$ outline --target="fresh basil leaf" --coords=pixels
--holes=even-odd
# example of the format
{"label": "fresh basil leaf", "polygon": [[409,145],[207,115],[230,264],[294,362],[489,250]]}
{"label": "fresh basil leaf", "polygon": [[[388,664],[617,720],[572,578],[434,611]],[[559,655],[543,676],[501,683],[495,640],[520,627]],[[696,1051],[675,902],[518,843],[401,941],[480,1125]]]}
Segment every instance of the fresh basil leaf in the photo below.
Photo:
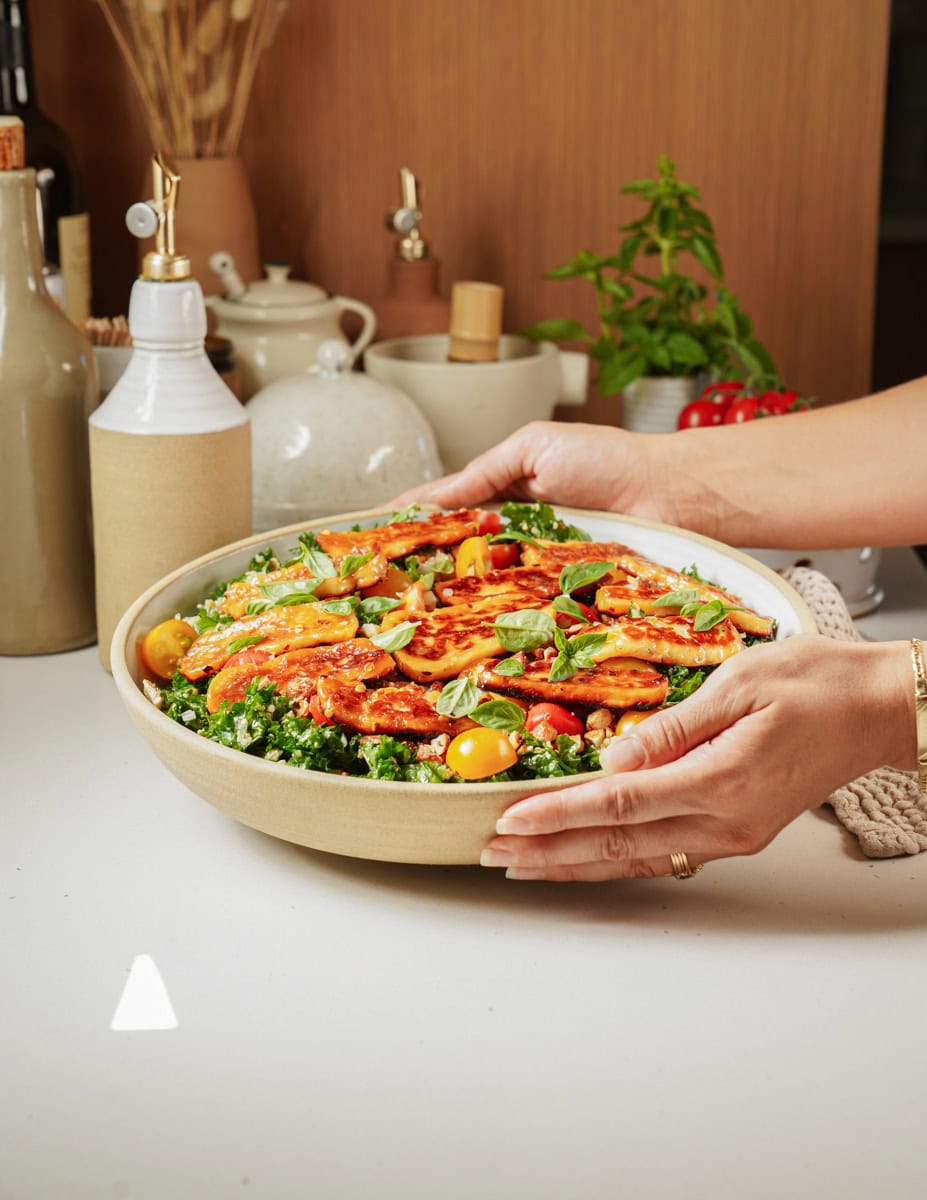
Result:
{"label": "fresh basil leaf", "polygon": [[525,712],[519,705],[512,701],[504,700],[490,700],[480,704],[469,712],[470,718],[482,726],[505,731],[512,731],[521,729],[525,722]]}
{"label": "fresh basil leaf", "polygon": [[341,562],[338,573],[341,578],[345,578],[354,573],[369,561],[373,555],[371,551],[363,554],[349,554]]}
{"label": "fresh basil leaf", "polygon": [[491,542],[524,542],[535,546],[539,545],[538,539],[526,533],[514,529],[506,528],[495,534],[489,535],[487,540]]}
{"label": "fresh basil leaf", "polygon": [[319,607],[326,612],[343,615],[348,615],[357,611],[359,603],[355,597],[342,597],[333,600],[321,602]]}
{"label": "fresh basil leaf", "polygon": [[379,619],[387,612],[399,607],[402,602],[399,598],[394,598],[382,596],[373,596],[360,600],[356,605],[356,610],[359,621],[364,624],[371,623],[379,623]]}
{"label": "fresh basil leaf", "polygon": [[558,682],[569,678],[576,674],[579,668],[573,656],[566,652],[561,652],[552,662],[550,671],[548,677],[549,682]]}
{"label": "fresh basil leaf", "polygon": [[388,653],[392,653],[406,646],[415,635],[415,631],[420,624],[420,621],[404,621],[397,625],[374,634],[370,637],[370,641],[381,649]]}
{"label": "fresh basil leaf", "polygon": [[523,661],[515,657],[499,660],[492,669],[495,674],[507,677],[519,677],[525,675],[525,669]]}
{"label": "fresh basil leaf", "polygon": [[247,647],[261,642],[266,639],[266,635],[260,634],[240,637],[230,642],[227,649],[230,655],[234,654]]}
{"label": "fresh basil leaf", "polygon": [[570,615],[580,622],[585,624],[589,624],[590,620],[578,603],[567,595],[560,595],[553,600],[552,607],[557,611]]}
{"label": "fresh basil leaf", "polygon": [[616,567],[614,562],[593,561],[567,565],[562,569],[559,579],[559,585],[562,593],[568,594],[586,587],[600,579]]}
{"label": "fresh basil leaf", "polygon": [[696,589],[680,589],[665,594],[659,597],[654,603],[654,607],[678,607],[695,602],[701,602],[701,593]]}
{"label": "fresh basil leaf", "polygon": [[568,643],[568,652],[574,656],[581,654],[589,655],[603,646],[606,641],[606,634],[599,632],[594,633],[580,634],[571,638]]}
{"label": "fresh basil leaf", "polygon": [[389,523],[407,522],[412,520],[422,507],[418,504],[414,503],[397,510],[393,511],[389,519]]}
{"label": "fresh basil leaf", "polygon": [[555,626],[554,633],[554,643],[557,650],[563,654],[569,654],[568,640],[564,632],[557,626]]}
{"label": "fresh basil leaf", "polygon": [[537,610],[520,610],[500,615],[494,623],[494,632],[497,639],[504,649],[514,652],[535,649],[550,643],[555,634],[556,625],[553,619],[548,613]]}
{"label": "fresh basil leaf", "polygon": [[436,711],[442,715],[454,718],[458,718],[468,715],[479,703],[483,693],[469,680],[465,678],[458,678],[445,684],[435,704]]}
{"label": "fresh basil leaf", "polygon": [[627,615],[632,618],[640,618],[646,615],[644,611],[640,606],[633,602],[631,602],[629,606],[628,613]]}
{"label": "fresh basil leaf", "polygon": [[715,599],[701,606],[695,616],[694,623],[694,629],[698,632],[707,631],[723,621],[731,611],[739,611],[739,606],[726,605],[719,599]]}
{"label": "fresh basil leaf", "polygon": [[288,564],[303,563],[317,580],[329,579],[338,577],[338,572],[335,568],[331,558],[322,548],[314,534],[306,532],[299,536],[299,547],[292,559],[288,560]]}
{"label": "fresh basil leaf", "polygon": [[315,599],[315,591],[321,581],[318,577],[309,579],[282,580],[260,585],[259,590],[264,599],[268,601],[270,607],[285,606],[310,602]]}

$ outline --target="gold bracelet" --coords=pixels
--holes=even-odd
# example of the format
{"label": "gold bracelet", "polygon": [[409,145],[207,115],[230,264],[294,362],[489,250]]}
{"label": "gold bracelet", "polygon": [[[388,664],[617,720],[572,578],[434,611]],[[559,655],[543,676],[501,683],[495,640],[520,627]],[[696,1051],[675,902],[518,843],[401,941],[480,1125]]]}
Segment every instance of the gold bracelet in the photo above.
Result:
{"label": "gold bracelet", "polygon": [[927,795],[927,672],[925,666],[923,643],[917,639],[911,639],[911,649],[915,683],[915,705],[917,748],[917,763],[919,790],[923,795]]}

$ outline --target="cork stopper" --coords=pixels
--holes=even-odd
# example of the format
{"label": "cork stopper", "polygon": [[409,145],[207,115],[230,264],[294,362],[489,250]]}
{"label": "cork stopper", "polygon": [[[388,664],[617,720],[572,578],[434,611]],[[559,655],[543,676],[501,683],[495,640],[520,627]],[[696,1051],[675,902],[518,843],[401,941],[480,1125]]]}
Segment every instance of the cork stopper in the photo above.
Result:
{"label": "cork stopper", "polygon": [[451,302],[449,361],[480,362],[495,361],[498,357],[498,348],[502,319],[503,289],[498,285],[482,282],[464,281],[453,284]]}
{"label": "cork stopper", "polygon": [[24,130],[22,120],[15,116],[0,116],[0,170],[19,170],[24,168],[25,162]]}

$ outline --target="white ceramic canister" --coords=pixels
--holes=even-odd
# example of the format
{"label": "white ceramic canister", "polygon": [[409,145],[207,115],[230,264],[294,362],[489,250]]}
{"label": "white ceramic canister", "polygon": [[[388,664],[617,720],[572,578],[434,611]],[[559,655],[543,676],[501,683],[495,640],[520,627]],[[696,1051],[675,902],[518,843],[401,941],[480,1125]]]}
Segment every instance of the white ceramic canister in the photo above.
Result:
{"label": "white ceramic canister", "polygon": [[318,349],[318,374],[302,374],[270,384],[253,397],[248,406],[252,429],[254,496],[253,523],[255,533],[342,512],[380,506],[408,488],[441,476],[442,466],[430,426],[415,404],[403,392],[350,370],[350,350],[337,340],[324,341]]}
{"label": "white ceramic canister", "polygon": [[439,454],[446,470],[457,471],[474,458],[531,421],[550,419],[557,404],[580,405],[585,402],[589,359],[584,353],[559,351],[551,342],[536,343],[514,335],[501,336],[498,361],[462,363],[448,361],[449,335],[426,335],[392,340],[371,345],[363,356],[367,374],[404,392],[421,409],[435,433]]}
{"label": "white ceramic canister", "polygon": [[[241,375],[241,398],[247,402],[257,391],[276,380],[316,370],[316,350],[324,340],[340,340],[351,349],[352,361],[363,352],[374,336],[377,321],[372,309],[362,302],[338,295],[331,295],[315,284],[289,279],[290,267],[271,263],[265,266],[266,278],[245,286],[237,272],[231,255],[218,251],[210,259],[210,267],[221,279],[225,294],[221,297],[210,296],[206,303],[217,319],[216,334],[231,340]],[[340,325],[345,312],[354,312],[362,318],[362,329],[353,343],[349,343]]]}

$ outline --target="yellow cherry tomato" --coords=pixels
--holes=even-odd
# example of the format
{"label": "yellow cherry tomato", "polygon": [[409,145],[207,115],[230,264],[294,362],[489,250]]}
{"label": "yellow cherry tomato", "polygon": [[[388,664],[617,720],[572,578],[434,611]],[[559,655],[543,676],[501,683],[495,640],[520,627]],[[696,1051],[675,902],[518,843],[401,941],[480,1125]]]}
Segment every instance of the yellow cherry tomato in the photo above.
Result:
{"label": "yellow cherry tomato", "polygon": [[458,551],[455,564],[455,577],[460,578],[485,575],[493,566],[492,560],[491,547],[486,537],[475,536],[466,539],[462,542]]}
{"label": "yellow cherry tomato", "polygon": [[650,710],[629,710],[623,713],[617,722],[615,728],[616,734],[621,734],[626,732],[633,727],[638,725],[653,715],[658,710],[654,709]]}
{"label": "yellow cherry tomato", "polygon": [[148,672],[164,680],[170,680],[176,671],[180,660],[197,636],[195,629],[185,621],[175,618],[163,622],[153,628],[145,637],[139,649],[142,663]]}
{"label": "yellow cherry tomato", "polygon": [[519,757],[504,731],[485,727],[480,727],[460,733],[451,741],[446,754],[446,765],[465,780],[483,779],[506,770],[517,762]]}

